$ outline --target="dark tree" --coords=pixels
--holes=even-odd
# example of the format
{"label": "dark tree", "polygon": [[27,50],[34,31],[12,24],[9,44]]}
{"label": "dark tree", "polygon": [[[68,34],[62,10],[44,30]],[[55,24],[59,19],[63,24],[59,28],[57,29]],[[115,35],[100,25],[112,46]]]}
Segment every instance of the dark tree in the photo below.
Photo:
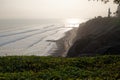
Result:
{"label": "dark tree", "polygon": [[[92,0],[95,1],[101,1],[105,3],[107,3],[111,0]],[[114,0],[114,4],[115,3],[120,5],[120,0]],[[89,0],[89,1],[90,1],[91,0]]]}
{"label": "dark tree", "polygon": [[115,3],[120,4],[120,0],[114,0]]}

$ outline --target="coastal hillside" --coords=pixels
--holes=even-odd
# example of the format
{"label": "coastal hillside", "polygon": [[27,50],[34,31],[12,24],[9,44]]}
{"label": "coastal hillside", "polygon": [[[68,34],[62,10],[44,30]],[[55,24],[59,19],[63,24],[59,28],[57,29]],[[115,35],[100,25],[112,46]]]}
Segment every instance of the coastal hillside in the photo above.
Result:
{"label": "coastal hillside", "polygon": [[95,18],[90,20],[85,23],[84,22],[81,26],[80,24],[77,34],[75,43],[73,45],[68,52],[67,56],[70,57],[74,57],[87,55],[87,56],[103,54],[120,54],[120,19],[118,18],[107,18],[97,17],[99,18]]}

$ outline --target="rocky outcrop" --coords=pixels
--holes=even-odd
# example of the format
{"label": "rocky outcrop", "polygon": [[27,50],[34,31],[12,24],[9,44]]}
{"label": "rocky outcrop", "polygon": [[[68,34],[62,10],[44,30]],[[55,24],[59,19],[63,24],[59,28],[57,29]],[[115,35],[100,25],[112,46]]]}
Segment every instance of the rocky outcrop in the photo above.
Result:
{"label": "rocky outcrop", "polygon": [[86,55],[87,56],[102,54],[120,54],[120,19],[116,18],[104,18],[98,17],[100,18],[96,18],[88,21],[84,24],[82,26],[81,24],[78,30],[75,43],[71,47],[68,52],[67,55],[67,57],[74,57]]}

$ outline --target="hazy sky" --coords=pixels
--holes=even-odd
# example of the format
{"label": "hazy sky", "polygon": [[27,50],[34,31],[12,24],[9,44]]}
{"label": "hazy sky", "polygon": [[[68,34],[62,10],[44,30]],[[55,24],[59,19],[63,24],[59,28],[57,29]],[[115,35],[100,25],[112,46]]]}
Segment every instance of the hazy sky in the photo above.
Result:
{"label": "hazy sky", "polygon": [[51,18],[63,18],[61,19],[66,18],[64,19],[69,18],[91,18],[95,16],[99,16],[100,15],[105,16],[107,15],[107,11],[109,7],[110,7],[112,11],[115,11],[116,9],[116,5],[114,4],[113,6],[112,2],[107,4],[105,4],[101,2],[92,1],[84,0],[0,0],[0,19],[10,18],[11,19],[17,19],[15,18],[24,19],[34,19],[38,18],[36,19]]}

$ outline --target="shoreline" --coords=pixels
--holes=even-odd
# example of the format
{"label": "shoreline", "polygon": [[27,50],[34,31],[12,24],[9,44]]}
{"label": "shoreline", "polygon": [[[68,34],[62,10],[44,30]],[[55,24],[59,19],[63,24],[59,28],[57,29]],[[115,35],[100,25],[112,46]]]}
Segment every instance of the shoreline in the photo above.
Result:
{"label": "shoreline", "polygon": [[55,42],[57,46],[57,48],[55,51],[54,50],[52,54],[51,52],[51,56],[60,57],[66,57],[67,55],[67,53],[68,51],[75,41],[75,38],[77,34],[76,33],[78,29],[78,27],[74,27],[74,28],[66,32],[65,31],[65,36],[64,36],[61,38],[55,41]]}

